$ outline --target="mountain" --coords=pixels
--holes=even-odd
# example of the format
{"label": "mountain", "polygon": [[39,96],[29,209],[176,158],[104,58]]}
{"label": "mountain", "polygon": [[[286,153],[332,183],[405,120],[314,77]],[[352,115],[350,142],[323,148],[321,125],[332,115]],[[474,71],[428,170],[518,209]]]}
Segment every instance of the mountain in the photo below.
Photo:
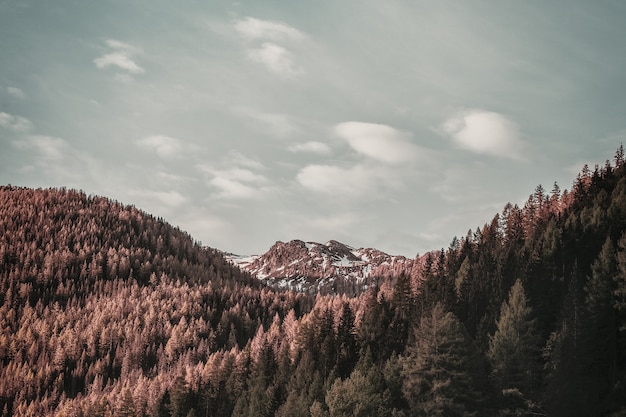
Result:
{"label": "mountain", "polygon": [[[232,361],[261,328],[270,326],[276,316],[285,317],[291,310],[296,318],[310,309],[312,301],[302,294],[281,294],[279,299],[258,281],[225,260],[220,251],[202,246],[183,231],[139,209],[103,197],[87,195],[82,191],[62,189],[32,189],[0,185],[0,416],[82,416],[161,415],[179,402],[187,404],[188,398],[170,396],[183,369],[191,369],[208,360],[217,352]],[[140,394],[123,397],[130,386]]]}
{"label": "mountain", "polygon": [[241,256],[226,254],[227,259],[271,287],[305,292],[338,293],[359,293],[371,286],[373,282],[381,278],[397,277],[400,273],[417,274],[414,267],[419,263],[414,259],[409,259],[403,256],[393,256],[374,248],[361,248],[357,249],[332,239],[324,244],[313,242],[305,242],[301,240],[293,240],[288,242],[277,241],[265,254],[258,256]]}

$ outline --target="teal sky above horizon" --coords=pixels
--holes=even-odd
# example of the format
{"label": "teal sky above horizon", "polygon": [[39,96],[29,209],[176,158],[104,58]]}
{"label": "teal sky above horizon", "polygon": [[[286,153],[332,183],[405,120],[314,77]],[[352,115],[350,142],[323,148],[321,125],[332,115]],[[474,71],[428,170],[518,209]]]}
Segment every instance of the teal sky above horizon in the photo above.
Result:
{"label": "teal sky above horizon", "polygon": [[71,1],[0,0],[0,184],[76,188],[134,205],[181,228],[207,245],[239,254],[262,254],[277,240],[340,241],[356,247],[370,247],[409,256],[446,246],[456,237],[487,222],[509,202],[522,205],[538,184],[551,191],[554,181],[567,190],[584,164],[603,165],[626,138],[626,1],[405,1],[193,1],[135,0]]}

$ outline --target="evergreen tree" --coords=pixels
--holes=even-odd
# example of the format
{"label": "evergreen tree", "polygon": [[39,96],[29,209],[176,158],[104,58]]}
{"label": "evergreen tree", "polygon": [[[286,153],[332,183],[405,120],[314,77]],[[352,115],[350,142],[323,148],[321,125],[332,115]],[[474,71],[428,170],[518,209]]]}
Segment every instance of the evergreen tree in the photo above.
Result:
{"label": "evergreen tree", "polygon": [[618,379],[617,370],[618,353],[617,348],[617,335],[616,316],[614,308],[614,279],[617,274],[617,266],[615,249],[611,240],[607,238],[600,253],[592,266],[592,273],[585,287],[585,313],[581,338],[582,355],[580,359],[584,365],[585,378],[588,382],[585,387],[593,412],[604,412],[612,407],[610,393]]}
{"label": "evergreen tree", "polygon": [[337,331],[337,372],[340,377],[345,378],[350,374],[357,361],[357,357],[358,353],[355,333],[354,316],[352,310],[347,302],[343,302],[342,311]]}
{"label": "evergreen tree", "polygon": [[134,417],[136,414],[135,407],[132,395],[130,389],[126,389],[123,394],[121,403],[118,409],[117,415],[120,417]]}
{"label": "evergreen tree", "polygon": [[375,374],[379,371],[373,366],[365,375],[358,368],[345,380],[337,379],[325,396],[325,400],[328,407],[330,417],[356,417],[383,416],[389,415],[390,407],[384,400],[384,387],[380,378]]}
{"label": "evergreen tree", "polygon": [[452,313],[444,311],[440,304],[436,304],[430,313],[423,316],[418,327],[414,331],[414,344],[407,347],[406,355],[403,361],[403,383],[402,390],[414,415],[437,416],[474,416],[480,403],[480,393],[476,384],[477,378],[481,371],[478,356],[473,344],[462,325]]}
{"label": "evergreen tree", "polygon": [[538,358],[539,358],[538,338],[535,331],[535,321],[521,282],[518,278],[511,289],[508,298],[502,305],[499,319],[497,323],[497,330],[491,338],[487,355],[491,363],[493,370],[492,374],[496,387],[501,390],[510,389],[518,389],[525,395],[531,395],[538,380],[539,368]]}

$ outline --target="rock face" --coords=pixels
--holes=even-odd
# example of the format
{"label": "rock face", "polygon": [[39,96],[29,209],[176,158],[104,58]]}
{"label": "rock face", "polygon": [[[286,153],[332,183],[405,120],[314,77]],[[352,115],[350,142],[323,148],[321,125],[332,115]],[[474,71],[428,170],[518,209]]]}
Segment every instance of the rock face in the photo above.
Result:
{"label": "rock face", "polygon": [[415,260],[400,256],[393,256],[376,249],[368,248],[356,249],[332,239],[324,244],[296,240],[286,242],[277,241],[265,254],[258,256],[244,257],[233,255],[226,255],[229,260],[273,288],[289,288],[297,291],[318,292],[341,292],[357,293],[370,286],[376,279],[396,276],[403,272],[411,273]]}

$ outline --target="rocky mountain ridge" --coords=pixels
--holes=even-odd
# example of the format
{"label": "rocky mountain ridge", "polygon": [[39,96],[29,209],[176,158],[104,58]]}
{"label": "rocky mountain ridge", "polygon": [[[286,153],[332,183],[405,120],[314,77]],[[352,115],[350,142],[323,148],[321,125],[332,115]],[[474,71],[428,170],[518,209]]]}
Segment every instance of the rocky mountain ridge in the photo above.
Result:
{"label": "rocky mountain ridge", "polygon": [[355,248],[332,239],[324,244],[313,242],[305,242],[297,239],[287,242],[277,241],[267,252],[259,256],[240,256],[232,254],[226,254],[227,259],[271,287],[289,289],[308,292],[359,292],[369,286],[374,281],[380,278],[394,277],[404,272],[412,275],[417,264],[416,260],[400,256],[394,256],[373,248]]}

